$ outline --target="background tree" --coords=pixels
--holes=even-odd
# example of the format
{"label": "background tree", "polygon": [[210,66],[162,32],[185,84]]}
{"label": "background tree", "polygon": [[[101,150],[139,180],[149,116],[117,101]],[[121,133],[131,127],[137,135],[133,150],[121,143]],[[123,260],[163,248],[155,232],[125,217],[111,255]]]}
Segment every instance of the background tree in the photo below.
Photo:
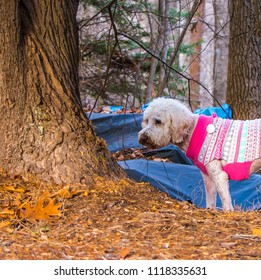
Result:
{"label": "background tree", "polygon": [[[214,50],[213,73],[213,94],[218,101],[222,104],[226,102],[227,84],[228,57],[229,32],[229,24],[228,1],[226,0],[214,0],[213,4],[214,14],[215,39],[214,40]],[[216,100],[213,105],[218,106]]]}
{"label": "background tree", "polygon": [[[150,31],[151,49],[165,64],[167,62],[168,52],[170,43],[169,38],[171,29],[170,22],[170,18],[169,14],[173,9],[169,0],[158,0],[158,9],[157,14],[155,11],[154,17],[154,21],[149,12],[147,13]],[[147,86],[146,100],[148,101],[157,96],[156,91],[158,86],[159,88],[164,79],[166,70],[166,66],[161,62],[159,66],[158,81],[156,76],[159,59],[152,55],[150,63],[150,70],[148,79]],[[156,13],[158,16],[155,20],[155,15]]]}
{"label": "background tree", "polygon": [[[200,41],[192,42],[183,40],[201,1],[189,2],[183,0],[177,1],[159,0],[125,1],[109,1],[83,0],[80,23],[82,59],[81,67],[85,70],[81,72],[81,91],[84,101],[99,97],[98,103],[110,105],[123,105],[125,99],[135,100],[138,102],[126,102],[130,108],[134,103],[137,107],[145,101],[162,94],[168,94],[174,97],[178,96],[183,98],[188,89],[187,80],[176,72],[183,73],[187,67],[187,58],[193,54]],[[88,10],[91,5],[93,13],[88,15],[84,11],[84,7]],[[171,70],[166,67],[166,63],[172,66],[176,70]],[[111,2],[115,2],[110,9],[105,9]],[[108,86],[104,87],[103,81],[107,81]],[[178,61],[181,54],[183,59]]]}
{"label": "background tree", "polygon": [[85,183],[90,181],[95,174],[115,176],[121,173],[120,168],[111,158],[103,141],[97,138],[82,109],[78,86],[78,42],[76,20],[78,1],[69,0],[63,1],[28,1],[18,0],[14,1],[4,0],[0,2],[0,124],[1,128],[0,141],[0,167],[5,170],[11,175],[20,175],[24,178],[58,183]]}
{"label": "background tree", "polygon": [[228,73],[227,98],[227,103],[230,104],[233,110],[233,117],[237,119],[246,119],[261,118],[261,23],[260,19],[261,9],[261,2],[257,0],[249,0],[243,1],[239,0],[230,1],[230,15],[231,19],[230,26],[229,56]]}

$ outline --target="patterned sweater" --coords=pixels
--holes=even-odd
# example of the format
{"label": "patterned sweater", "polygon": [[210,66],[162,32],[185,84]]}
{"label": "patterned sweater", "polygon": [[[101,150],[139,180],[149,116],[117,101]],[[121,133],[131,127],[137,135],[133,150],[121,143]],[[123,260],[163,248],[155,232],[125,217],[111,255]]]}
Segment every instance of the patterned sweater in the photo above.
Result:
{"label": "patterned sweater", "polygon": [[261,157],[261,119],[249,120],[250,121],[231,120],[221,119],[214,114],[210,117],[202,115],[199,118],[196,126],[192,135],[186,155],[199,167],[201,171],[207,174],[205,166],[210,162],[216,159],[219,160],[225,160],[226,164],[223,166],[223,170],[226,171],[230,179],[235,180],[240,180],[249,178],[249,170],[252,162],[256,159]]}

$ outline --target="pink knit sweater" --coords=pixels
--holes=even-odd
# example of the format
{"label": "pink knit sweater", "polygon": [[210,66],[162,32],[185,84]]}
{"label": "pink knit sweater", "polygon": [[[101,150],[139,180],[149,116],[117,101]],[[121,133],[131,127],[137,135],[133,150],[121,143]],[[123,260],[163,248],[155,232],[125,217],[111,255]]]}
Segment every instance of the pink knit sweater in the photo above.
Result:
{"label": "pink knit sweater", "polygon": [[240,180],[249,178],[249,170],[252,162],[256,159],[261,157],[261,119],[257,119],[249,121],[229,120],[219,118],[214,114],[210,117],[202,115],[199,118],[196,126],[192,135],[186,155],[199,167],[201,171],[207,174],[206,168],[205,166],[210,162],[214,160],[225,160],[227,163],[223,166],[223,170],[228,174],[230,179],[235,180]]}

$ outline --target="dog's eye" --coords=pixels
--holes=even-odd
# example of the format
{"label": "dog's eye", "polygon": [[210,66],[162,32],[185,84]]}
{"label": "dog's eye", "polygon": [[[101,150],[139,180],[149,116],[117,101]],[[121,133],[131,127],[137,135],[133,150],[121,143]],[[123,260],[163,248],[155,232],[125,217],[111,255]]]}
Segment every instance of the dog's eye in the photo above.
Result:
{"label": "dog's eye", "polygon": [[157,125],[161,125],[162,124],[161,120],[157,119],[155,119],[155,124]]}

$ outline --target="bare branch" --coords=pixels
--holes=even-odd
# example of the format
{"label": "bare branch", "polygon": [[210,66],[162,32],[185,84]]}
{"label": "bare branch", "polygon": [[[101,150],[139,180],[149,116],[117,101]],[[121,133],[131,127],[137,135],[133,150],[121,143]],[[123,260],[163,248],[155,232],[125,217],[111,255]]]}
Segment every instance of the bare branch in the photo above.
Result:
{"label": "bare branch", "polygon": [[[170,66],[173,65],[175,61],[179,51],[181,43],[183,42],[184,37],[191,22],[197,10],[200,5],[204,0],[196,0],[193,5],[189,14],[189,16],[185,25],[184,29],[183,29],[181,34],[176,45],[174,52],[171,58],[169,63],[168,63]],[[168,68],[168,69],[162,82],[159,87],[159,95],[163,95],[162,94],[166,84],[169,77],[171,68]]]}
{"label": "bare branch", "polygon": [[87,25],[88,25],[88,23],[98,16],[101,13],[105,10],[109,8],[111,8],[112,5],[116,2],[117,2],[117,0],[113,0],[107,4],[103,7],[94,15],[90,18],[91,19],[81,21],[79,24],[80,25],[79,30],[80,30]]}
{"label": "bare branch", "polygon": [[[162,63],[170,70],[174,71],[177,74],[183,78],[187,80],[188,84],[188,88],[190,89],[190,83],[193,82],[194,82],[203,88],[217,103],[227,116],[230,118],[227,113],[223,108],[219,101],[216,98],[203,84],[196,80],[190,77],[189,77],[178,71],[170,65],[162,60],[158,55],[154,54],[154,52],[143,46],[140,42],[128,35],[121,32],[117,32],[119,33],[117,34],[125,37],[131,40],[141,47],[144,50],[152,56],[156,58]],[[189,91],[189,95],[190,97],[190,93]],[[190,99],[189,97],[189,101],[190,103]]]}

